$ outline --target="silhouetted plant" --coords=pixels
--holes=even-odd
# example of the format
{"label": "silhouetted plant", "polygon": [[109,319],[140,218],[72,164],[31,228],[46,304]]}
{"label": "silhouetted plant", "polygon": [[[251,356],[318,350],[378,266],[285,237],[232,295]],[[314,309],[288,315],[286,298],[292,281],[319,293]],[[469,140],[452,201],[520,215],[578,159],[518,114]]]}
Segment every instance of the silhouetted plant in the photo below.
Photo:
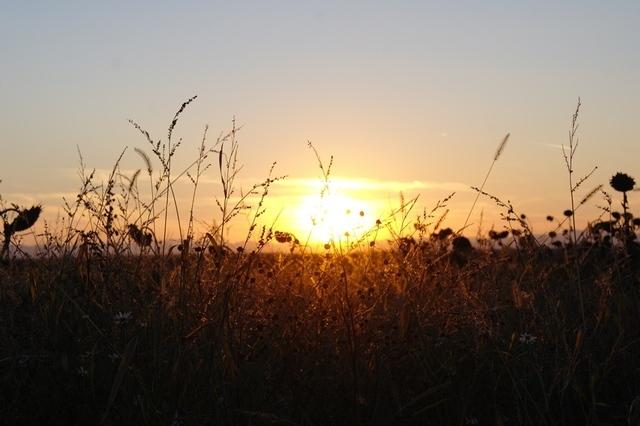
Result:
{"label": "silhouetted plant", "polygon": [[466,227],[479,198],[483,191],[486,183],[490,175],[495,164],[502,154],[510,137],[510,133],[507,133],[499,145],[494,155],[493,160],[485,176],[483,181],[478,190],[476,196],[463,225],[457,233],[462,232]]}
{"label": "silhouetted plant", "polygon": [[[3,223],[3,233],[4,239],[2,249],[0,252],[0,260],[4,259],[5,255],[8,255],[11,241],[12,238],[16,233],[27,230],[35,224],[41,214],[42,208],[39,204],[30,208],[22,208],[16,205],[12,205],[12,207],[0,210],[0,217]],[[13,219],[8,218],[13,213]]]}
{"label": "silhouetted plant", "polygon": [[627,193],[633,190],[635,185],[635,179],[624,173],[619,172],[610,178],[610,186],[615,190],[623,193],[623,199],[622,203],[623,211],[622,217],[618,214],[618,219],[621,217],[624,219],[623,228],[624,240],[630,239],[630,220],[633,216],[629,216],[628,209],[629,207]]}

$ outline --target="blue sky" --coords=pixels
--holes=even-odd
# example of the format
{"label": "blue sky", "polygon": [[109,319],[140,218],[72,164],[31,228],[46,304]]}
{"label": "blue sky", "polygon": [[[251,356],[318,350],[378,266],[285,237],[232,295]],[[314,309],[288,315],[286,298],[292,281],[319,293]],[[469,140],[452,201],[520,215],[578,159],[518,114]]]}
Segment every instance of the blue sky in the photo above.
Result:
{"label": "blue sky", "polygon": [[[0,19],[1,91],[0,193],[8,200],[14,195],[71,193],[78,186],[72,170],[77,167],[76,145],[91,168],[109,168],[123,147],[145,147],[144,141],[126,122],[130,117],[161,138],[179,103],[197,93],[199,98],[184,115],[177,131],[185,140],[184,163],[195,150],[204,124],[209,124],[214,135],[229,128],[233,115],[243,125],[240,142],[244,176],[249,180],[263,178],[271,162],[278,160],[280,172],[296,178],[314,178],[319,172],[305,141],[311,140],[324,156],[336,155],[335,173],[344,177],[385,181],[442,183],[442,191],[432,189],[422,194],[426,205],[445,195],[451,184],[479,185],[500,139],[509,131],[512,137],[486,188],[537,217],[566,208],[568,198],[561,152],[554,146],[566,143],[569,121],[579,95],[583,102],[576,174],[588,171],[592,165],[600,166],[591,184],[603,183],[618,170],[638,175],[638,138],[635,126],[640,96],[637,24],[640,20],[640,2],[538,2],[477,1],[449,2],[290,2],[16,2],[5,4]],[[461,192],[454,204],[464,217],[474,194]],[[133,169],[141,166],[132,151],[123,164]],[[378,197],[396,197],[387,190]],[[43,202],[55,205],[53,196]]]}

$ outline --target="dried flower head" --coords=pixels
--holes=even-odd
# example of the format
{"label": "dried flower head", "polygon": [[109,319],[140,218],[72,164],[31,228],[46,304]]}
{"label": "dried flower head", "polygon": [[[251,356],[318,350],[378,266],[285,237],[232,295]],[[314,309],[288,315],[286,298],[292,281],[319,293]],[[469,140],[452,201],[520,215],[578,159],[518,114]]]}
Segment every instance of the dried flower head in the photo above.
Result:
{"label": "dried flower head", "polygon": [[114,321],[117,325],[121,325],[132,320],[133,316],[131,312],[129,311],[118,311],[114,316]]}
{"label": "dried flower head", "polygon": [[[141,247],[150,246],[152,241],[152,236],[149,232],[145,232],[140,229],[134,224],[128,224],[128,235]],[[178,248],[179,252],[183,249],[181,244]]]}
{"label": "dried flower head", "polygon": [[456,253],[465,253],[470,252],[473,248],[469,239],[463,236],[458,236],[452,240],[452,248],[455,254]]}
{"label": "dried flower head", "polygon": [[508,237],[509,233],[509,231],[502,231],[498,232],[494,230],[490,230],[489,233],[489,237],[494,240],[498,241]]}
{"label": "dried flower head", "polygon": [[610,184],[612,188],[620,192],[625,192],[633,190],[635,184],[635,180],[630,176],[624,173],[617,172],[610,180]]}
{"label": "dried flower head", "polygon": [[537,341],[537,337],[529,332],[525,332],[520,335],[519,340],[521,343],[530,345],[535,343]]}
{"label": "dried flower head", "polygon": [[290,233],[282,231],[275,231],[275,238],[277,242],[282,243],[288,243],[293,241],[293,237]]}
{"label": "dried flower head", "polygon": [[37,205],[27,209],[20,210],[18,215],[13,221],[10,226],[12,233],[23,231],[28,229],[36,223],[42,210],[41,206]]}

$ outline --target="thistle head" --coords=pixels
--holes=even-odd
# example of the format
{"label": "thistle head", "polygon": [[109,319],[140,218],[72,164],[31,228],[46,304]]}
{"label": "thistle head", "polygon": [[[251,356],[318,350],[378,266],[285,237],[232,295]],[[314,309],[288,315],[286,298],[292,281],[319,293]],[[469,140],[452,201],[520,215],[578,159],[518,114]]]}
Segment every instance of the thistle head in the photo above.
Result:
{"label": "thistle head", "polygon": [[24,209],[20,210],[18,214],[9,226],[10,226],[12,233],[23,231],[28,229],[34,225],[38,219],[42,209],[42,208],[39,204],[28,209]]}
{"label": "thistle head", "polygon": [[624,173],[619,172],[610,178],[610,183],[611,187],[617,191],[625,193],[634,189],[635,184],[635,180],[630,176]]}

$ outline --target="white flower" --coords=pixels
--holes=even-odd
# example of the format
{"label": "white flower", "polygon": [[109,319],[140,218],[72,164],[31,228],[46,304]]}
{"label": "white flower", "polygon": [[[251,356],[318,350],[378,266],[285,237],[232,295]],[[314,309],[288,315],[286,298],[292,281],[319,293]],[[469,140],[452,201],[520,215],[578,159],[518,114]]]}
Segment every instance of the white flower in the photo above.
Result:
{"label": "white flower", "polygon": [[170,424],[170,426],[182,426],[183,424],[183,422],[177,410],[176,412],[175,410],[173,418]]}
{"label": "white flower", "polygon": [[111,361],[115,361],[121,358],[121,355],[119,353],[115,352],[114,352],[110,354],[109,353],[108,357]]}
{"label": "white flower", "polygon": [[525,332],[520,335],[519,340],[521,343],[525,344],[529,344],[529,345],[534,343],[537,341],[537,337],[527,332]]}
{"label": "white flower", "polygon": [[93,350],[89,350],[87,351],[86,351],[80,355],[80,358],[84,360],[90,358],[95,355],[95,352]]}
{"label": "white flower", "polygon": [[85,369],[84,366],[79,366],[77,370],[77,374],[83,377],[86,377],[88,374],[88,370]]}
{"label": "white flower", "polygon": [[114,318],[114,322],[118,325],[123,324],[133,319],[133,314],[129,311],[125,312],[121,311],[115,314]]}

